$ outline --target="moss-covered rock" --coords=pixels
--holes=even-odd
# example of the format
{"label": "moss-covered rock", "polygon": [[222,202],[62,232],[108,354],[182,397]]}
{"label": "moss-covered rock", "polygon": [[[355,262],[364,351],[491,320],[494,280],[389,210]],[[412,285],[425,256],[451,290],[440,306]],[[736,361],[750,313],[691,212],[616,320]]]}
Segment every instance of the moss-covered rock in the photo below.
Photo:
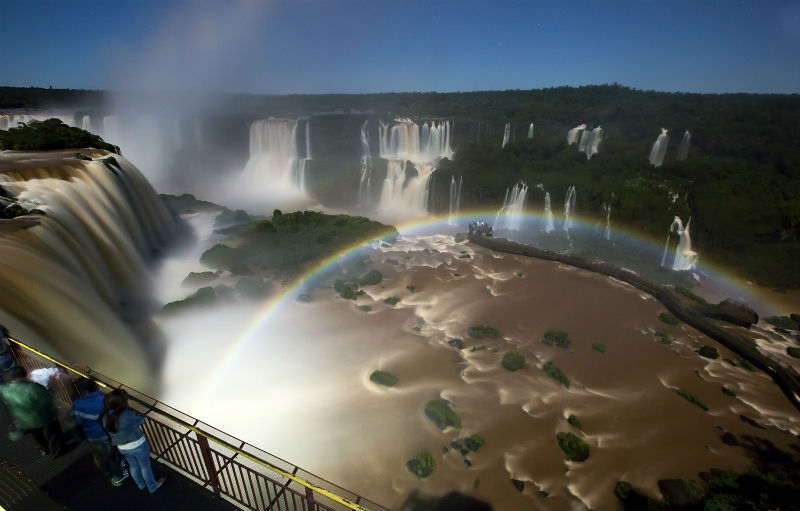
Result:
{"label": "moss-covered rock", "polygon": [[393,386],[397,383],[398,379],[395,375],[384,371],[379,370],[375,370],[370,376],[370,380],[375,383],[381,385],[389,387]]}
{"label": "moss-covered rock", "polygon": [[426,451],[418,453],[411,459],[406,462],[406,466],[409,471],[421,478],[427,477],[433,473],[435,465],[432,455]]}
{"label": "moss-covered rock", "polygon": [[384,303],[393,306],[400,302],[401,298],[396,296],[392,296],[385,299],[384,298]]}
{"label": "moss-covered rock", "polygon": [[787,347],[786,350],[787,354],[792,357],[796,358],[800,358],[800,348],[796,347]]}
{"label": "moss-covered rock", "polygon": [[572,414],[567,418],[567,422],[571,425],[579,430],[583,429],[582,428],[582,425],[580,421],[577,417],[576,415]]}
{"label": "moss-covered rock", "polygon": [[722,393],[728,396],[732,397],[736,397],[736,392],[723,385],[721,388]]}
{"label": "moss-covered rock", "polygon": [[561,383],[566,387],[569,388],[570,384],[568,377],[564,374],[562,370],[556,366],[551,362],[547,362],[542,366],[543,371],[551,378]]}
{"label": "moss-covered rock", "polygon": [[210,287],[202,287],[193,294],[182,300],[172,302],[168,303],[162,307],[161,312],[164,314],[172,314],[184,310],[209,306],[215,303],[216,299],[216,294],[214,288]]}
{"label": "moss-covered rock", "polygon": [[370,312],[372,309],[372,307],[367,305],[361,305],[357,306],[358,309],[364,312]]}
{"label": "moss-covered rock", "polygon": [[788,330],[798,330],[799,328],[797,322],[789,316],[773,316],[764,318],[765,321],[772,325],[776,327],[781,328]]}
{"label": "moss-covered rock", "polygon": [[543,343],[549,345],[558,347],[564,349],[568,349],[570,346],[570,340],[568,334],[565,332],[560,330],[548,329],[545,333],[543,337]]}
{"label": "moss-covered rock", "polygon": [[434,422],[439,429],[444,429],[449,426],[456,428],[461,428],[461,422],[460,417],[450,408],[450,402],[444,399],[435,399],[428,402],[425,407],[425,414],[430,420]]}
{"label": "moss-covered rock", "polygon": [[526,362],[524,356],[518,353],[514,352],[508,352],[504,354],[502,361],[502,366],[506,369],[513,372],[526,367]]}
{"label": "moss-covered rock", "polygon": [[699,354],[705,358],[716,359],[719,357],[719,353],[717,349],[713,346],[703,345],[698,351]]}
{"label": "moss-covered rock", "polygon": [[465,344],[463,340],[459,338],[453,338],[448,341],[448,344],[453,347],[459,350],[463,350],[465,348]]}
{"label": "moss-covered rock", "polygon": [[464,444],[469,450],[474,452],[480,449],[485,442],[485,440],[480,434],[474,434],[464,439]]}
{"label": "moss-covered rock", "polygon": [[605,344],[601,342],[595,342],[593,343],[592,344],[592,349],[596,351],[601,353],[605,353],[607,348]]}
{"label": "moss-covered rock", "polygon": [[383,276],[381,272],[377,270],[371,270],[359,278],[358,284],[361,286],[371,285],[375,285],[379,284],[382,280]]}
{"label": "moss-covered rock", "polygon": [[671,314],[667,312],[661,312],[658,317],[662,322],[666,324],[671,326],[675,326],[679,324],[678,318]]}
{"label": "moss-covered rock", "polygon": [[230,268],[241,260],[242,254],[238,249],[222,244],[217,244],[205,251],[200,258],[200,263],[207,267],[214,269],[226,269]]}
{"label": "moss-covered rock", "polygon": [[468,335],[473,338],[479,339],[488,338],[498,338],[500,335],[499,330],[493,327],[486,325],[476,325],[468,327]]}
{"label": "moss-covered rock", "polygon": [[569,460],[578,462],[585,461],[590,456],[590,448],[588,444],[572,433],[568,432],[559,432],[556,436],[559,446],[566,455]]}

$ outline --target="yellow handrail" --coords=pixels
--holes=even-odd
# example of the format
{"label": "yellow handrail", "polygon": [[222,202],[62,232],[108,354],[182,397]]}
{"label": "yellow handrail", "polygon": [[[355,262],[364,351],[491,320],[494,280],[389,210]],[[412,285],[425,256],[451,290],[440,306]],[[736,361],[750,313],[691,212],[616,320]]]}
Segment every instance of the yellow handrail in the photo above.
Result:
{"label": "yellow handrail", "polygon": [[[284,471],[265,461],[246,452],[227,442],[201,430],[192,425],[157,408],[150,408],[155,412],[187,429],[216,443],[287,479],[291,480],[355,511],[370,511],[358,504],[292,474]],[[98,378],[90,375],[58,360],[8,335],[8,340],[33,353],[75,374],[94,381],[99,385],[110,390],[112,387]],[[130,396],[135,400],[141,401],[134,396]]]}

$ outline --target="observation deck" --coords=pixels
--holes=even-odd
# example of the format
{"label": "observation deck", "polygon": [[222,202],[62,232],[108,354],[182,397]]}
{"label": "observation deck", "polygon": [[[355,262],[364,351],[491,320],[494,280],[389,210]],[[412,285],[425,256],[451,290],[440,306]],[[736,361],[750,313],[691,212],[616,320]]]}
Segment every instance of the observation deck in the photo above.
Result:
{"label": "observation deck", "polygon": [[[104,392],[121,387],[129,393],[129,405],[146,418],[142,429],[150,445],[154,474],[167,476],[167,482],[154,494],[139,490],[129,477],[120,487],[114,487],[94,464],[89,445],[76,439],[67,440],[67,450],[56,458],[41,456],[33,439],[28,435],[14,443],[7,436],[9,417],[4,405],[0,409],[0,510],[126,510],[130,509],[257,510],[382,510],[386,508],[212,427],[186,414],[90,369],[68,365],[9,336],[11,351],[18,364],[30,371],[43,368],[58,368],[59,376],[50,378],[48,386],[54,394],[62,425],[66,425],[69,406],[78,394],[73,382],[81,376],[95,380]],[[71,432],[65,427],[65,439],[69,439]]]}

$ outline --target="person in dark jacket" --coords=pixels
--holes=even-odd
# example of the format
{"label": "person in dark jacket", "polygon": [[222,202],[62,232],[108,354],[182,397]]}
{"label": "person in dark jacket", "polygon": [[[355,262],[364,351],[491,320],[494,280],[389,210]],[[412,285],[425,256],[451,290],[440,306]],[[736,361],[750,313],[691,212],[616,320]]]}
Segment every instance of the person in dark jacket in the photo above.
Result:
{"label": "person in dark jacket", "polygon": [[81,378],[76,384],[81,397],[74,400],[70,411],[76,422],[82,429],[89,443],[92,447],[95,464],[101,469],[115,486],[120,486],[129,473],[121,466],[121,458],[115,447],[111,443],[110,439],[100,422],[100,414],[104,406],[104,393],[100,391],[96,382],[87,378]]}
{"label": "person in dark jacket", "polygon": [[6,383],[0,386],[0,395],[8,408],[14,427],[24,433],[31,433],[34,438],[40,445],[40,450],[43,456],[50,454],[58,455],[62,449],[62,430],[58,418],[52,394],[40,384],[27,380],[27,372],[24,368],[17,366],[6,372],[4,376]]}
{"label": "person in dark jacket", "polygon": [[165,481],[165,477],[160,477],[157,481],[154,477],[149,456],[150,452],[149,445],[140,427],[144,422],[144,418],[128,407],[128,396],[126,391],[122,389],[116,389],[104,396],[104,407],[100,415],[101,423],[110,436],[111,442],[127,460],[130,474],[140,489],[147,487],[150,493],[154,493]]}

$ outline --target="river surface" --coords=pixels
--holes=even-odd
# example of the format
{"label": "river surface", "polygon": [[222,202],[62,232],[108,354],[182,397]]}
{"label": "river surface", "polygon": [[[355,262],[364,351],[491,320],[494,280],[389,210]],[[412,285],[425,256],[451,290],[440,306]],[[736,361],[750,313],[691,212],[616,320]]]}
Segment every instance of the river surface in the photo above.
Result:
{"label": "river surface", "polygon": [[[657,318],[665,308],[650,296],[614,279],[555,263],[494,252],[442,235],[401,237],[396,244],[368,248],[369,267],[382,271],[385,280],[354,301],[340,299],[332,289],[316,289],[309,304],[290,299],[269,310],[261,304],[241,304],[160,320],[170,343],[165,369],[164,401],[269,452],[391,508],[399,508],[412,490],[436,496],[458,489],[502,509],[618,508],[612,487],[623,479],[657,497],[660,478],[689,477],[713,467],[742,470],[753,463],[745,447],[724,445],[720,432],[729,430],[747,445],[749,436],[765,438],[784,451],[800,431],[800,416],[768,376],[730,364],[737,357],[684,323],[671,328]],[[441,397],[450,401],[463,427],[441,431],[423,414],[426,401]],[[554,437],[558,431],[573,431],[591,446],[587,462],[567,462]],[[424,449],[434,455],[434,474],[422,481],[405,469],[405,462]],[[465,457],[447,445],[474,432],[486,438],[484,446]],[[572,342],[568,351],[541,343],[547,329],[566,330]],[[529,367],[512,373],[501,367],[503,353],[513,350],[523,355]],[[501,331],[499,339],[469,339],[469,325],[490,325]],[[540,367],[550,360],[572,381],[569,389],[548,377]],[[396,387],[380,387],[368,379],[377,368],[398,376]],[[695,352],[703,343],[718,347],[720,359],[707,360]],[[678,396],[678,387],[698,397],[710,408],[707,412]],[[242,333],[256,316],[265,319],[243,342]],[[447,344],[451,338],[462,338],[467,346],[461,351]],[[768,427],[760,429],[741,421],[740,413]],[[582,422],[582,432],[567,423],[570,413]],[[671,344],[662,344],[654,334],[659,331],[670,337]],[[402,299],[396,306],[387,305],[383,300],[394,295]],[[510,479],[526,481],[522,493],[512,485]],[[605,343],[605,354],[592,349],[593,342]],[[723,385],[737,393],[735,398],[721,393]]]}

